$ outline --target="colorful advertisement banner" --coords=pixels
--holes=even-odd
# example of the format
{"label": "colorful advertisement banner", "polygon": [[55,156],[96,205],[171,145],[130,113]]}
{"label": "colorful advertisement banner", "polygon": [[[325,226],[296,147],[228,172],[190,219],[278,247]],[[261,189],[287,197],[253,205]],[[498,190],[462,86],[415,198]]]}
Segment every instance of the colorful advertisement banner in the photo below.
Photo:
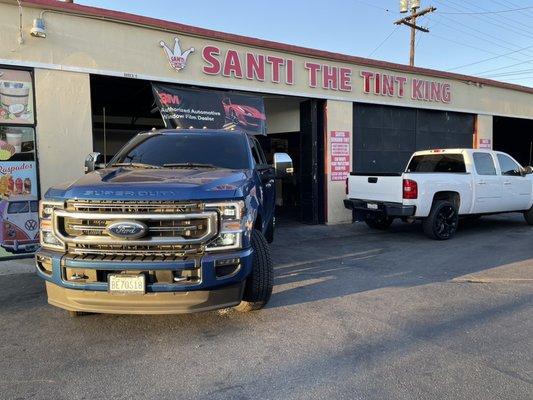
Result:
{"label": "colorful advertisement banner", "polygon": [[254,135],[266,135],[266,118],[263,99],[262,97],[217,91],[184,89],[174,85],[152,84],[155,100],[166,126],[170,128],[191,129],[214,129],[241,130]]}
{"label": "colorful advertisement banner", "polygon": [[35,121],[33,106],[33,89],[30,71],[0,69],[0,258],[34,252],[39,246],[38,201],[38,188],[36,164],[35,130],[33,126],[22,125],[34,125]]}
{"label": "colorful advertisement banner", "polygon": [[330,131],[330,149],[331,181],[342,181],[346,179],[350,172],[350,132],[346,131]]}
{"label": "colorful advertisement banner", "polygon": [[39,243],[37,182],[36,165],[35,161],[24,161],[22,162],[0,162],[0,257],[33,252],[37,249]]}
{"label": "colorful advertisement banner", "polygon": [[33,106],[33,91],[31,75],[28,71],[0,69],[0,123],[9,124],[33,124],[35,120]]}

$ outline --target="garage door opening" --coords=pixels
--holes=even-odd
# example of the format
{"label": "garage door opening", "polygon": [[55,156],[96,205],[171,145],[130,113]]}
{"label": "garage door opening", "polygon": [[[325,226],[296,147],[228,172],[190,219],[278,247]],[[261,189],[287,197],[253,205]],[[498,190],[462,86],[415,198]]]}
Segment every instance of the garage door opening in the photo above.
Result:
{"label": "garage door opening", "polygon": [[494,117],[493,124],[493,146],[494,150],[502,151],[509,154],[518,161],[521,165],[525,166],[532,165],[533,161],[533,120],[502,117]]}
{"label": "garage door opening", "polygon": [[404,171],[406,164],[414,151],[441,148],[472,148],[474,131],[474,115],[462,113],[389,106],[355,103],[354,112],[353,170],[357,172],[395,173]]}
{"label": "garage door opening", "polygon": [[[276,199],[278,223],[284,224],[298,222],[316,224],[325,222],[323,139],[323,102],[296,97],[261,94],[253,94],[262,97],[265,105],[267,128],[267,135],[258,137],[270,163],[275,152],[287,152],[293,160],[295,172],[294,177],[276,181],[277,195]],[[155,104],[150,81],[94,75],[91,78],[91,91],[93,134],[93,151],[103,154],[108,162],[122,146],[139,132],[165,128],[164,122]],[[200,88],[207,91],[213,89]]]}

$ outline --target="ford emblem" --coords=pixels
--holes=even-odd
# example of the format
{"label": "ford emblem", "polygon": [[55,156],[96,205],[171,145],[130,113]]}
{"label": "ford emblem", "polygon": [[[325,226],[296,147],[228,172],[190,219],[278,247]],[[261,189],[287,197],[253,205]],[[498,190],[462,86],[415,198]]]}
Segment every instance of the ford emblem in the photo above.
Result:
{"label": "ford emblem", "polygon": [[119,221],[108,224],[106,228],[106,232],[111,236],[116,238],[127,239],[135,239],[140,238],[146,235],[148,228],[145,224],[137,221]]}

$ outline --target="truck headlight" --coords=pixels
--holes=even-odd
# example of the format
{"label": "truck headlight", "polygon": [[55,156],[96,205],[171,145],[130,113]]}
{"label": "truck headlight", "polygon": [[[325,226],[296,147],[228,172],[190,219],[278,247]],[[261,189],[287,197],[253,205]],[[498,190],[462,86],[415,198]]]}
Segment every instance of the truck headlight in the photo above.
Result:
{"label": "truck headlight", "polygon": [[207,246],[206,251],[222,251],[238,249],[242,248],[242,234],[245,228],[245,223],[246,219],[244,201],[238,201],[236,202],[225,202],[209,204],[206,204],[206,209],[216,209],[220,217],[219,234]]}
{"label": "truck headlight", "polygon": [[65,244],[54,235],[53,228],[53,220],[52,222],[53,214],[55,209],[64,209],[64,203],[60,202],[48,201],[44,200],[39,203],[40,232],[40,244],[44,249],[59,250],[65,250]]}

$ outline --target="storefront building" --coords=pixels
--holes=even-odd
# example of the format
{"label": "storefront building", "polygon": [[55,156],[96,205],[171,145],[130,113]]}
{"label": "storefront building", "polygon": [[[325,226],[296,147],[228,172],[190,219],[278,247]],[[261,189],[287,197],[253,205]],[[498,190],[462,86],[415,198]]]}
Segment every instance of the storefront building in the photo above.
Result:
{"label": "storefront building", "polygon": [[[37,199],[49,186],[76,178],[83,174],[83,161],[88,152],[99,151],[110,156],[136,132],[165,126],[154,97],[153,84],[173,85],[177,89],[255,96],[264,104],[267,136],[263,140],[267,152],[286,151],[293,157],[297,173],[292,182],[277,182],[281,193],[277,203],[291,218],[309,223],[337,223],[349,221],[350,216],[343,207],[346,175],[351,171],[400,172],[412,151],[425,148],[460,147],[493,148],[509,152],[523,164],[530,163],[530,147],[533,140],[533,89],[494,81],[308,49],[212,31],[139,16],[51,0],[27,0],[19,7],[16,1],[0,0],[0,92],[4,93],[0,99],[0,186],[6,200],[12,195]],[[224,125],[243,125],[255,110],[225,104],[227,121]],[[30,34],[35,19],[44,24],[45,37],[36,37]],[[192,112],[189,118],[199,124],[209,121],[209,115]],[[23,163],[33,175],[17,170]],[[169,105],[175,100],[171,95],[162,99]],[[23,184],[19,194],[16,183],[20,178]],[[8,170],[15,183],[11,186]]]}

